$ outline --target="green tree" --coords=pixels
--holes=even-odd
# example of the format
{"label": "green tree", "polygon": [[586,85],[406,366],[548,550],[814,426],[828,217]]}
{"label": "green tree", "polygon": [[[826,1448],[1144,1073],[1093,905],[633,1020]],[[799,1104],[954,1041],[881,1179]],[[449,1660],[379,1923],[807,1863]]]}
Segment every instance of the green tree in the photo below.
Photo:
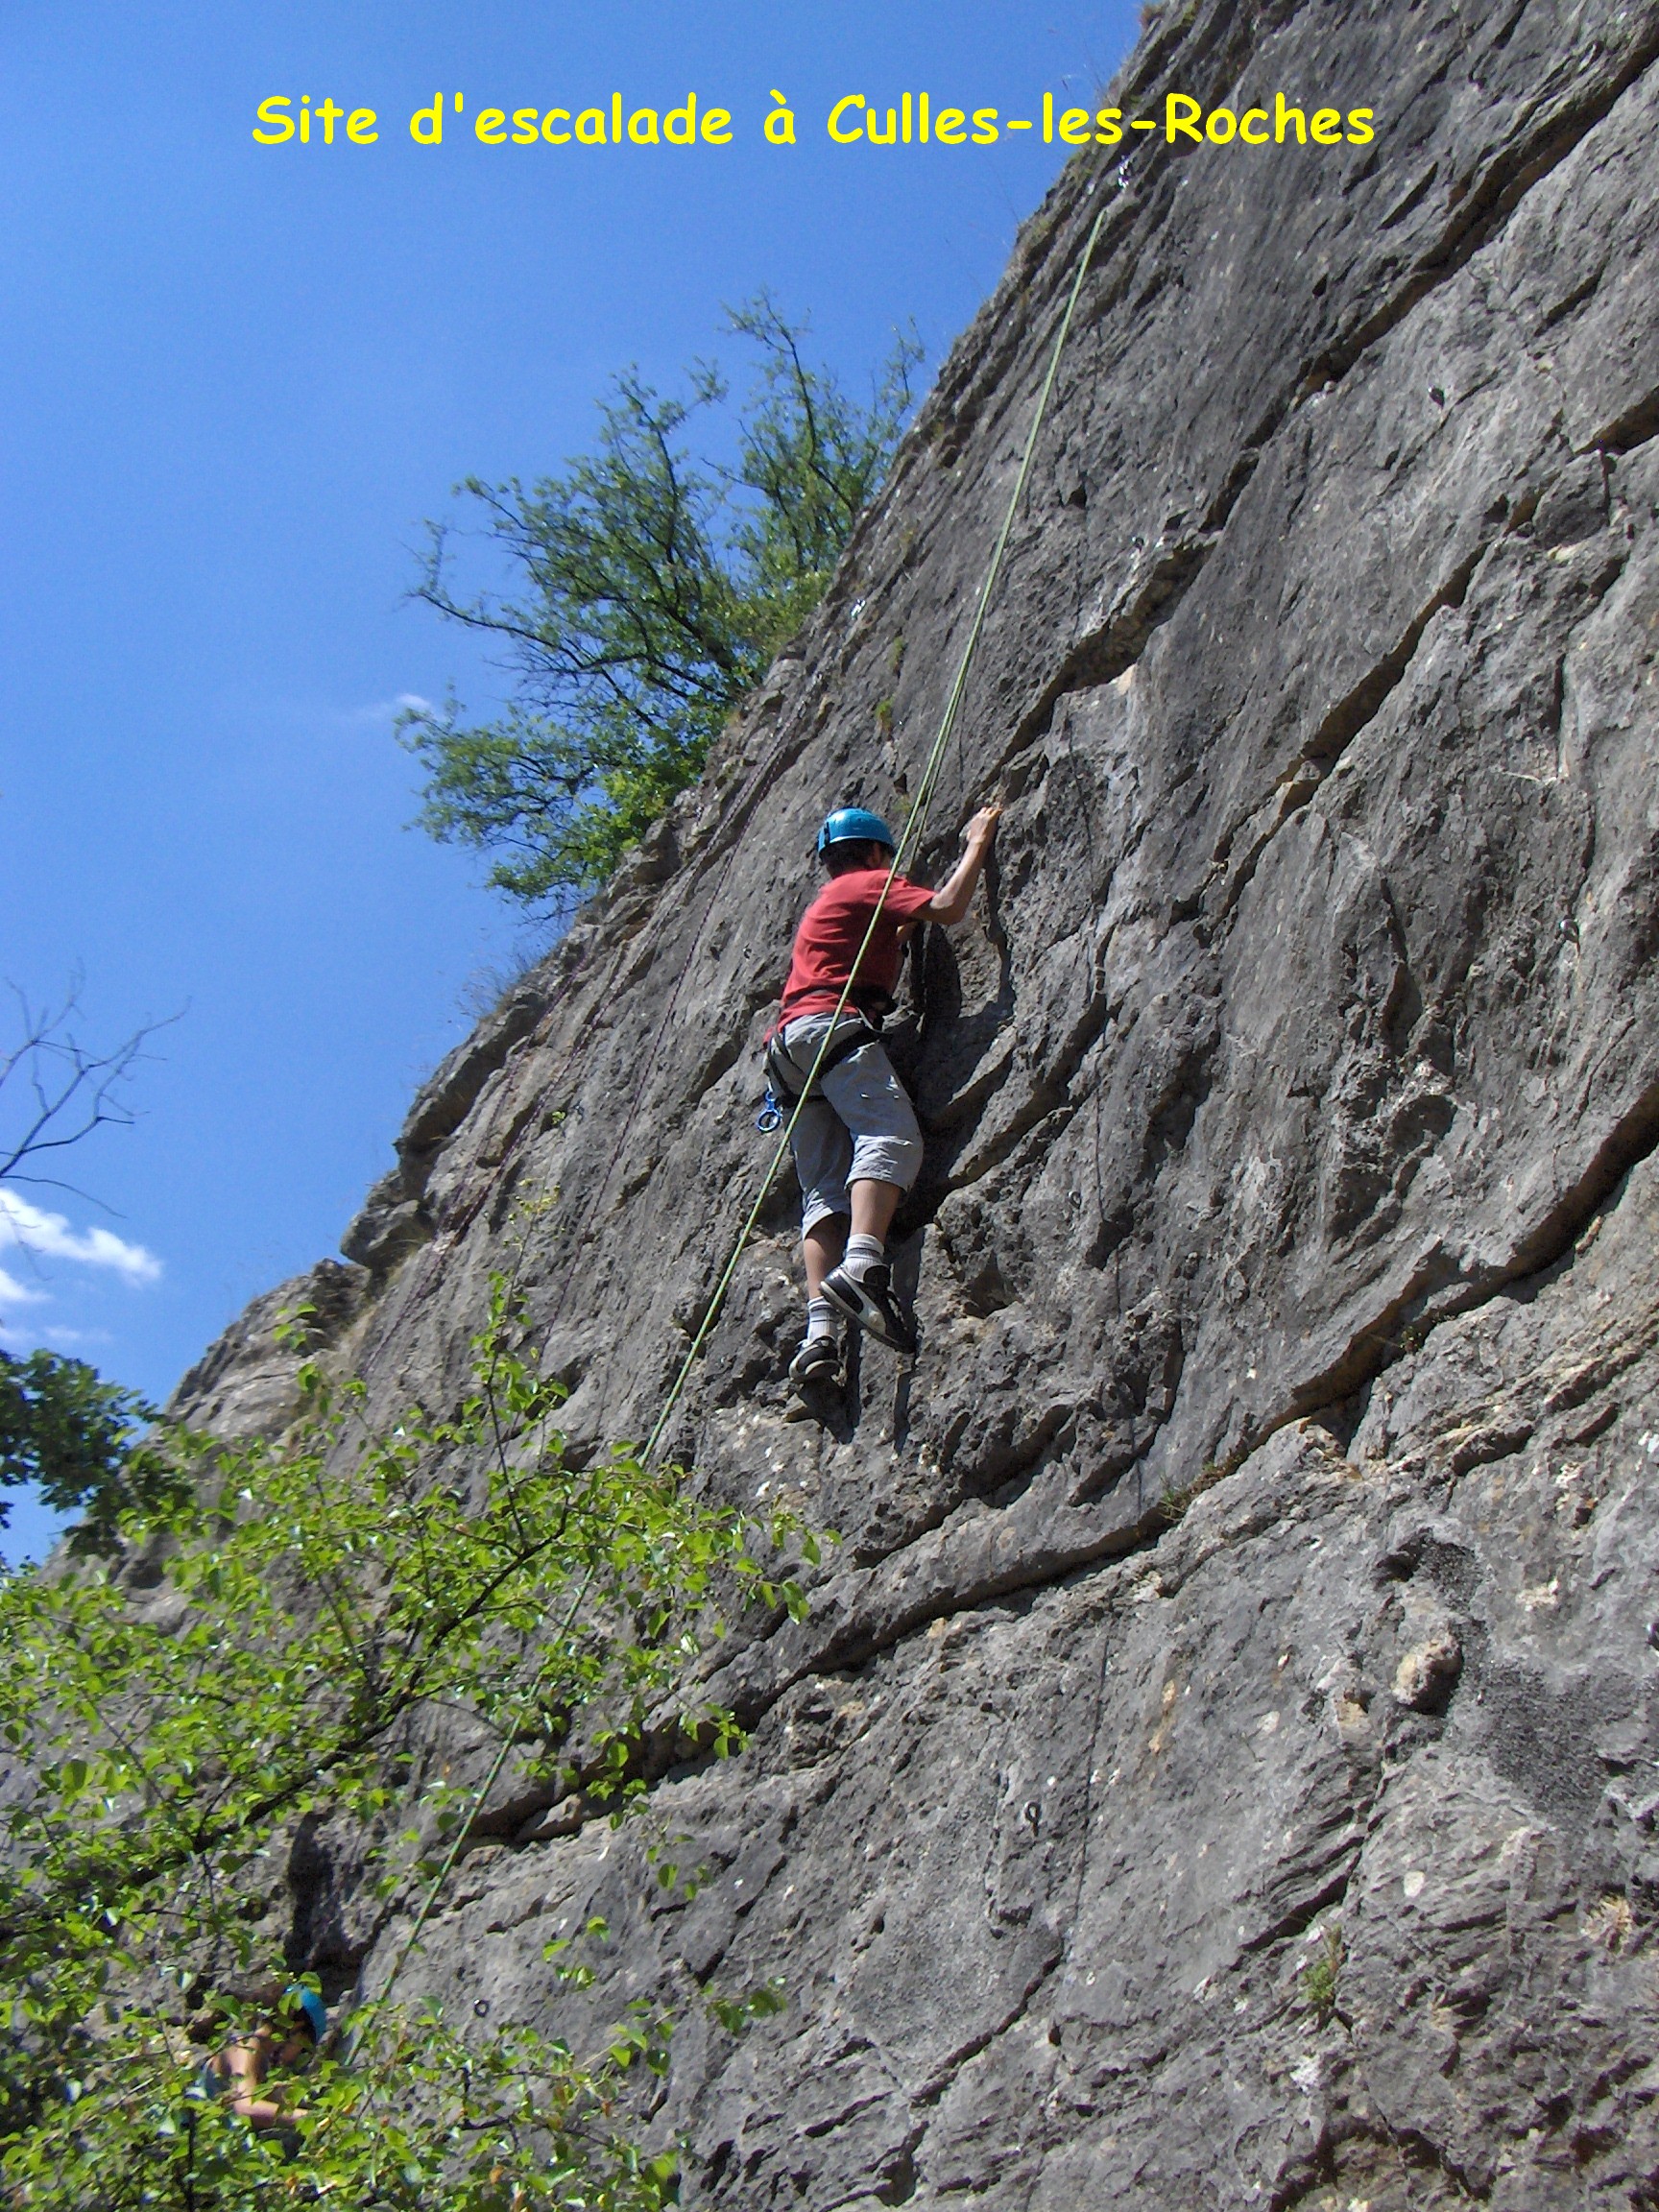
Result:
{"label": "green tree", "polygon": [[759,348],[759,373],[736,414],[734,465],[695,456],[689,428],[726,404],[730,392],[716,367],[694,366],[685,397],[663,397],[632,371],[616,378],[594,451],[531,486],[469,479],[462,488],[483,510],[485,534],[518,577],[509,595],[459,596],[451,579],[449,532],[436,524],[415,595],[450,618],[503,639],[517,684],[504,717],[470,727],[457,702],[404,716],[399,732],[428,774],[421,823],[436,837],[491,851],[490,882],[527,902],[564,907],[603,882],[676,793],[697,778],[717,731],[822,596],[854,523],[887,470],[910,406],[920,346],[902,338],[864,404],[803,354],[804,326],[789,325],[765,295],[728,316],[732,330]]}
{"label": "green tree", "polygon": [[[449,1870],[488,1830],[490,1792],[510,1763],[512,1798],[577,1796],[590,1815],[619,1817],[641,1793],[648,1746],[737,1742],[731,1717],[682,1697],[686,1662],[717,1628],[717,1583],[799,1611],[800,1592],[760,1564],[787,1527],[757,1528],[687,1500],[673,1470],[648,1469],[624,1449],[574,1465],[554,1421],[562,1392],[527,1360],[510,1291],[499,1283],[458,1405],[443,1418],[416,1408],[389,1426],[370,1426],[361,1383],[335,1388],[313,1360],[300,1367],[304,1420],[282,1444],[170,1437],[181,1482],[165,1505],[132,1505],[118,1520],[115,1555],[0,1581],[0,1741],[9,1755],[0,1802],[0,2196],[19,2212],[259,2211],[298,2202],[487,2212],[656,2212],[673,2191],[674,2147],[640,2152],[623,2121],[630,2076],[666,2065],[667,2020],[638,2008],[588,2049],[522,2026],[464,2024],[397,2002],[397,1974]],[[351,2014],[348,2061],[325,2056],[304,2079],[292,2130],[263,2134],[193,2089],[203,2055],[186,2038],[191,2014],[231,2012],[236,1980],[270,1964],[279,1936],[282,1842],[307,1815],[356,1820],[388,1910],[405,1914],[406,1947],[379,1997]],[[464,1785],[422,1753],[421,1716],[439,1716],[450,1755],[473,1766]],[[554,1945],[550,1962],[568,1984],[592,1979],[578,1954]]]}
{"label": "green tree", "polygon": [[[39,1349],[25,1357],[0,1352],[0,1486],[36,1485],[42,1502],[54,1511],[81,1515],[71,1545],[81,1552],[108,1549],[123,1513],[135,1503],[164,1508],[180,1485],[176,1470],[162,1455],[135,1449],[156,1412],[139,1395],[107,1380],[85,1362]],[[4,1526],[7,1507],[0,1500],[0,1527]]]}
{"label": "green tree", "polygon": [[[176,1478],[160,1459],[134,1455],[134,1446],[155,1412],[138,1395],[104,1379],[84,1361],[38,1349],[25,1357],[0,1350],[0,1489],[35,1484],[49,1508],[83,1514],[78,1540],[84,1549],[105,1543],[120,1513],[134,1502],[163,1507],[176,1492]],[[86,1045],[81,1031],[78,977],[57,1006],[34,1004],[12,985],[15,1017],[11,1039],[0,1051],[0,1223],[18,1243],[27,1244],[29,1211],[7,1194],[15,1184],[73,1190],[56,1170],[64,1152],[89,1139],[101,1126],[130,1126],[133,1117],[123,1092],[158,1024],[146,1024],[110,1049]],[[7,1523],[9,1505],[0,1499],[0,1528]]]}

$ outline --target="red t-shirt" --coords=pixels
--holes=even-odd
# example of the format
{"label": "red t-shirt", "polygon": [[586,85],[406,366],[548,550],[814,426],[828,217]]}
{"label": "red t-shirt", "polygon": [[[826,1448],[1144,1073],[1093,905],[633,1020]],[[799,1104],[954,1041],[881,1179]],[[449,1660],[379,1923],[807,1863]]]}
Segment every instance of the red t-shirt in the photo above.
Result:
{"label": "red t-shirt", "polygon": [[865,990],[878,991],[890,997],[897,988],[901,962],[900,927],[923,917],[933,900],[933,891],[900,875],[881,897],[888,871],[878,868],[853,870],[830,879],[809,904],[797,930],[788,977],[782,995],[780,1025],[806,1014],[833,1012],[879,900],[879,919],[857,971],[852,1006]]}

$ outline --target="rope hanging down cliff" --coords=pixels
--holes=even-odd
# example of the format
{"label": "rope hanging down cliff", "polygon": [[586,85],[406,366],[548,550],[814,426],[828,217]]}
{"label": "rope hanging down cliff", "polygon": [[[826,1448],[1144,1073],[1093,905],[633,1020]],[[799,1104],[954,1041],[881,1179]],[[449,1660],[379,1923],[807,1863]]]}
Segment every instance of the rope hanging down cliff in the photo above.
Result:
{"label": "rope hanging down cliff", "polygon": [[[972,660],[978,644],[1019,504],[1024,490],[1075,308],[1107,209],[1096,214],[1069,294],[1016,479],[939,727],[887,876],[889,887],[920,842],[965,691]],[[738,1263],[788,1149],[790,1137],[821,1073],[835,1033],[831,1022],[709,1300],[709,1306],[640,1455],[647,1466],[656,1454],[696,1359],[716,1322]],[[379,1993],[384,2003],[415,1947],[470,1830],[470,1821],[460,1821],[446,1854],[425,1894]],[[486,1804],[511,1751],[512,1734],[505,1736],[475,1799],[474,1815]],[[845,1010],[853,985],[882,912],[879,900],[834,1012],[837,1020]],[[571,1620],[588,1590],[585,1581],[570,1613]]]}
{"label": "rope hanging down cliff", "polygon": [[[970,666],[980,639],[1018,508],[1025,487],[1075,308],[1106,212],[1103,206],[1095,215],[1069,294],[1008,506],[992,553],[972,623],[930,752],[887,875],[888,889],[919,845],[965,691]],[[710,1297],[709,1302],[644,1446],[641,1459],[648,1465],[656,1454],[695,1362],[715,1325],[740,1260],[790,1145],[790,1139],[815,1085],[835,1031],[832,1020]],[[854,982],[879,923],[882,907],[878,900],[835,1009],[835,1021],[844,1013]]]}

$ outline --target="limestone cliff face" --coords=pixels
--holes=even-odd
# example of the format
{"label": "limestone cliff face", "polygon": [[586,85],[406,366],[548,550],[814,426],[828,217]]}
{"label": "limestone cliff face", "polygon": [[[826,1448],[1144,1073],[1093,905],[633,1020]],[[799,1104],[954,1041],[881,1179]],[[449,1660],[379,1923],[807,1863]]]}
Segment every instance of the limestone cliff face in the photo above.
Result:
{"label": "limestone cliff face", "polygon": [[[684,2200],[712,2207],[1421,2205],[1659,2204],[1659,7],[1626,0],[1202,0],[1157,15],[1111,98],[1152,116],[1169,88],[1240,110],[1274,95],[1378,110],[1375,145],[1171,153],[1146,135],[1068,170],[950,362],[823,607],[689,794],[566,941],[428,1085],[326,1290],[340,1343],[386,1407],[456,1380],[494,1266],[522,1235],[531,1310],[585,1441],[646,1430],[761,1166],[756,1060],[828,804],[902,808],[939,715],[1083,239],[1108,209],[923,860],[942,870],[971,804],[1006,796],[998,860],[971,924],[913,960],[895,1046],[929,1132],[926,1169],[900,1222],[926,1345],[909,1381],[870,1351],[830,1428],[788,1420],[782,1368],[800,1330],[789,1190],[777,1197],[669,1438],[699,1480],[736,1499],[781,1495],[844,1534],[805,1622],[735,1641],[714,1684],[754,1729],[743,1758],[664,1776],[656,1805],[710,1877],[691,1905],[656,1897],[629,1839],[497,1808],[406,1985],[551,2021],[542,1944],[590,1911],[614,1931],[596,2008],[652,1989],[690,2005],[660,2126],[695,2142]],[[399,1931],[376,1929],[343,1839],[313,1835],[296,1862],[296,1942],[335,1978],[380,1972]],[[280,1420],[280,1366],[250,1334],[203,1377],[218,1419]],[[702,2029],[697,1984],[786,1978],[788,2009],[736,2046]],[[1334,2009],[1309,2006],[1306,1968],[1341,1946]]]}

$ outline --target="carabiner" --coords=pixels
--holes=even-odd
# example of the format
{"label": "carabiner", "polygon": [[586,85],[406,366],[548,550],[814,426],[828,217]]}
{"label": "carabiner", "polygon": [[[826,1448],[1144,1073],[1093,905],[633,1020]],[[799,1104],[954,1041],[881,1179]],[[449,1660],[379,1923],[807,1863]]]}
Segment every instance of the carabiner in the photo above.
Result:
{"label": "carabiner", "polygon": [[761,1109],[757,1117],[755,1124],[757,1131],[763,1134],[772,1134],[782,1126],[784,1118],[782,1108],[770,1087],[767,1088]]}

